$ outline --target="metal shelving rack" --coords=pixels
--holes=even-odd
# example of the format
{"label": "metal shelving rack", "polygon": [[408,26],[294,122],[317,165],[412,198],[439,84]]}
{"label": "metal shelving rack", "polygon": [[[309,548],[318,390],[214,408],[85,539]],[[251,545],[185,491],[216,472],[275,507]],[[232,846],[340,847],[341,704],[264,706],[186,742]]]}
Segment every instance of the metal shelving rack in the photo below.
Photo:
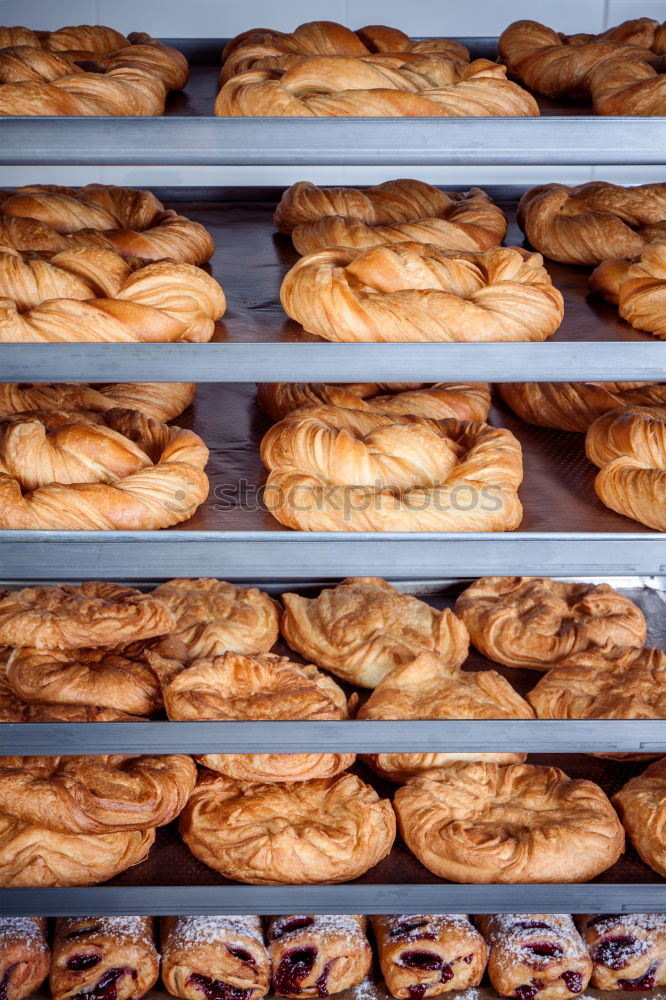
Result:
{"label": "metal shelving rack", "polygon": [[[194,65],[192,105],[153,119],[69,118],[0,118],[0,164],[82,164],[333,165],[536,164],[566,164],[663,164],[666,153],[666,118],[636,119],[547,114],[539,119],[302,120],[213,118],[212,111],[222,40],[166,40],[183,50]],[[618,577],[666,574],[666,536],[630,526],[624,531],[526,531],[510,534],[307,534],[274,530],[179,530],[160,532],[0,532],[0,572],[5,579],[127,579],[203,575],[258,582],[280,572],[281,579],[302,579],[308,564],[319,579],[375,574],[399,580],[507,573]],[[271,379],[321,381],[350,377],[382,381],[444,377],[493,381],[532,379],[658,380],[666,370],[666,345],[648,338],[536,344],[427,344],[213,343],[205,345],[0,345],[1,381],[58,381],[172,381],[229,382]],[[428,748],[577,752],[666,751],[666,721],[461,722],[192,723],[4,725],[0,734],[0,754],[47,752],[135,752],[149,747],[156,752],[301,752],[306,749],[371,752]],[[236,885],[116,886],[70,889],[1,890],[0,911],[10,914],[289,912],[501,912],[505,911],[598,912],[666,911],[666,882],[488,886],[360,882],[347,885],[267,887]],[[495,39],[460,39],[477,55],[494,56]]]}

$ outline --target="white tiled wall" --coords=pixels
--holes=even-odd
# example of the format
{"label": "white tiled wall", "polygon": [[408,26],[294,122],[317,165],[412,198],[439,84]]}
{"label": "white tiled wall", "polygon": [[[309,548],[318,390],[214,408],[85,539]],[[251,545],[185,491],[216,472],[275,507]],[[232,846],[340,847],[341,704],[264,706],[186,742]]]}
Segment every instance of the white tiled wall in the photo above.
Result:
{"label": "white tiled wall", "polygon": [[[250,27],[265,26],[289,31],[304,20],[334,19],[353,27],[371,23],[389,23],[414,35],[440,34],[445,36],[496,35],[511,21],[523,17],[537,19],[561,31],[599,31],[626,18],[641,16],[666,18],[666,0],[441,0],[312,0],[111,0],[0,0],[0,24],[24,24],[32,28],[53,29],[69,23],[106,23],[122,31],[147,30],[160,37],[228,37]],[[446,167],[434,168],[376,167],[268,167],[258,168],[180,167],[35,167],[0,167],[0,188],[39,182],[78,184],[94,181],[135,185],[286,184],[305,178],[321,183],[374,183],[407,173],[440,184],[538,183],[555,179],[574,184],[597,177],[626,184],[666,179],[666,169],[633,167]]]}

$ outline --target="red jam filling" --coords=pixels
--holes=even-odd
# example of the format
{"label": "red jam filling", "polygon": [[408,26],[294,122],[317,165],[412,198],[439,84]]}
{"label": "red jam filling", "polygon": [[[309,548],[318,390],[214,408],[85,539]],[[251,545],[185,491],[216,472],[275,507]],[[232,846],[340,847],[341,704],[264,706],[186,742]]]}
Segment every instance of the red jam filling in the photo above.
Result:
{"label": "red jam filling", "polygon": [[514,925],[516,929],[538,929],[553,930],[552,926],[544,922],[532,920],[533,921],[526,920],[517,923]]}
{"label": "red jam filling", "polygon": [[242,989],[220,980],[216,979],[197,973],[193,973],[188,977],[187,984],[195,986],[198,989],[210,1000],[248,1000],[252,993],[252,989]]}
{"label": "red jam filling", "polygon": [[463,957],[463,961],[468,964],[471,964],[474,956],[471,954]]}
{"label": "red jam filling", "polygon": [[400,958],[400,964],[409,968],[425,971],[435,971],[442,968],[442,959],[434,953],[421,950],[412,950],[402,952]]}
{"label": "red jam filling", "polygon": [[618,914],[597,914],[590,917],[586,922],[587,927],[593,927],[605,921],[610,919],[614,919],[622,916]]}
{"label": "red jam filling", "polygon": [[583,991],[583,978],[580,972],[573,970],[569,970],[562,973],[562,978],[570,992],[577,994]]}
{"label": "red jam filling", "polygon": [[70,1000],[116,1000],[118,980],[129,974],[135,979],[137,978],[136,970],[125,967],[108,969],[100,978],[93,988],[89,990],[83,991],[73,996]]}
{"label": "red jam filling", "polygon": [[615,935],[606,938],[600,942],[595,951],[594,961],[614,971],[624,968],[630,961],[636,949],[637,939],[630,935]]}
{"label": "red jam filling", "polygon": [[427,925],[428,921],[416,918],[411,921],[407,920],[401,922],[393,927],[389,933],[389,937],[391,938],[403,935],[409,933],[414,930]]}
{"label": "red jam filling", "polygon": [[427,984],[415,984],[408,987],[408,991],[409,995],[412,1000],[421,1000],[425,993],[427,988]]}
{"label": "red jam filling", "polygon": [[515,993],[519,1000],[533,1000],[533,999],[543,987],[543,981],[532,979],[529,984],[520,985],[515,988]]}
{"label": "red jam filling", "polygon": [[530,953],[536,961],[527,961],[527,963],[533,967],[542,967],[548,963],[548,960],[560,958],[564,953],[562,947],[555,942],[539,941],[523,944],[523,950]]}
{"label": "red jam filling", "polygon": [[283,994],[301,994],[300,984],[310,973],[314,964],[317,952],[314,947],[305,947],[285,952],[273,976],[276,992]]}
{"label": "red jam filling", "polygon": [[67,969],[74,971],[82,971],[95,967],[101,960],[101,956],[93,953],[86,954],[81,953],[73,955],[67,959],[66,965]]}
{"label": "red jam filling", "polygon": [[226,946],[229,953],[240,961],[252,965],[256,964],[254,957],[247,950],[240,948],[234,948]]}
{"label": "red jam filling", "polygon": [[638,991],[651,989],[655,986],[656,970],[656,964],[651,966],[643,976],[632,980],[628,979],[619,979],[618,984],[619,988],[624,991]]}
{"label": "red jam filling", "polygon": [[100,930],[100,926],[97,924],[86,924],[85,926],[74,929],[64,936],[64,940],[69,940],[92,933],[96,933]]}
{"label": "red jam filling", "polygon": [[307,928],[313,925],[314,921],[312,917],[308,916],[303,916],[287,919],[273,925],[272,932],[272,939],[277,940],[286,934],[294,930]]}
{"label": "red jam filling", "polygon": [[330,969],[334,962],[334,959],[325,964],[324,969],[320,975],[315,981],[315,983],[319,997],[326,997],[329,995],[328,988],[328,980]]}
{"label": "red jam filling", "polygon": [[10,979],[13,970],[18,963],[14,963],[7,967],[0,981],[0,1000],[7,1000]]}

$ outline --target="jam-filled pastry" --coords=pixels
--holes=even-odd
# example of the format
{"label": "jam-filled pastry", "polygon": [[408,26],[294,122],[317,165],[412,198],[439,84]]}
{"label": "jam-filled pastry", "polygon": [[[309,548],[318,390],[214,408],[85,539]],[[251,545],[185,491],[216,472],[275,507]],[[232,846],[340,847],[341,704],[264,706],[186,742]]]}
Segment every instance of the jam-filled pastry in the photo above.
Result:
{"label": "jam-filled pastry", "polygon": [[567,914],[512,913],[491,915],[476,915],[475,920],[489,947],[488,972],[492,986],[500,996],[515,997],[519,1000],[565,1000],[579,994],[587,987],[592,971],[592,963],[571,916]]}
{"label": "jam-filled pastry", "polygon": [[49,972],[50,962],[50,953],[46,938],[46,922],[45,918],[27,917],[0,917],[0,1000],[20,1000],[37,990]]}
{"label": "jam-filled pastry", "polygon": [[472,925],[465,914],[374,916],[370,918],[377,943],[382,974],[389,992],[400,1000],[419,1000],[453,990],[461,990],[476,986],[480,983],[486,966],[487,948],[483,938]]}
{"label": "jam-filled pastry", "polygon": [[612,801],[635,848],[643,861],[659,874],[666,877],[666,826],[665,822],[666,802],[666,756],[649,766],[643,773],[629,780],[614,796]]}
{"label": "jam-filled pastry", "polygon": [[577,918],[578,925],[592,961],[592,985],[599,990],[643,991],[666,984],[666,914],[651,913],[647,914],[584,914]]}
{"label": "jam-filled pastry", "polygon": [[260,1000],[268,991],[270,984],[270,961],[263,937],[261,917],[248,915],[167,916],[161,919],[162,980],[169,993],[184,1000]]}
{"label": "jam-filled pastry", "polygon": [[267,934],[272,967],[273,990],[276,995],[290,998],[309,997],[326,997],[362,983],[370,970],[372,962],[372,952],[366,936],[366,917],[359,915],[296,915],[270,917]]}
{"label": "jam-filled pastry", "polygon": [[156,982],[159,974],[159,958],[154,941],[154,922],[151,916],[105,916],[101,917],[66,917],[56,919],[52,961],[49,984],[53,1000],[130,1000],[144,996]]}

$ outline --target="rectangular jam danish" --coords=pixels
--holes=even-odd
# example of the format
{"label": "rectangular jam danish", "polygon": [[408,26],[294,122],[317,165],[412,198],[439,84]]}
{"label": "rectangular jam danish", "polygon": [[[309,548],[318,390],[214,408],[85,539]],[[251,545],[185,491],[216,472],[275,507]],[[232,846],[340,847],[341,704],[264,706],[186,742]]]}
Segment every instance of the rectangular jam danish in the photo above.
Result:
{"label": "rectangular jam danish", "polygon": [[0,1000],[20,1000],[37,990],[48,974],[50,962],[50,953],[46,938],[46,918],[26,917],[0,917]]}
{"label": "rectangular jam danish", "polygon": [[479,985],[486,967],[487,948],[483,938],[472,925],[465,914],[430,915],[410,915],[372,916],[371,922],[377,943],[381,970],[387,987],[393,996],[402,1000],[419,1000],[453,990],[461,990]]}
{"label": "rectangular jam danish", "polygon": [[248,915],[164,917],[161,921],[162,979],[170,994],[189,1000],[260,1000],[268,991],[270,984],[270,961],[263,937],[261,917]]}
{"label": "rectangular jam danish", "polygon": [[570,914],[523,914],[476,915],[475,920],[489,947],[488,973],[492,985],[499,995],[524,1000],[567,1000],[585,990],[590,978],[592,966],[584,944]]}
{"label": "rectangular jam danish", "polygon": [[154,941],[154,919],[146,916],[106,916],[79,918],[69,917],[56,919],[52,962],[49,982],[52,1000],[133,1000],[144,996],[157,981],[159,970],[159,958]]}
{"label": "rectangular jam danish", "polygon": [[591,984],[601,990],[643,991],[666,984],[666,914],[653,913],[649,914],[585,914],[578,917],[577,922],[593,964]]}
{"label": "rectangular jam danish", "polygon": [[372,952],[366,936],[366,916],[355,915],[291,915],[270,917],[268,928],[268,941],[273,973],[273,991],[279,996],[292,998],[311,997],[325,997],[361,983],[369,973],[372,962]]}

